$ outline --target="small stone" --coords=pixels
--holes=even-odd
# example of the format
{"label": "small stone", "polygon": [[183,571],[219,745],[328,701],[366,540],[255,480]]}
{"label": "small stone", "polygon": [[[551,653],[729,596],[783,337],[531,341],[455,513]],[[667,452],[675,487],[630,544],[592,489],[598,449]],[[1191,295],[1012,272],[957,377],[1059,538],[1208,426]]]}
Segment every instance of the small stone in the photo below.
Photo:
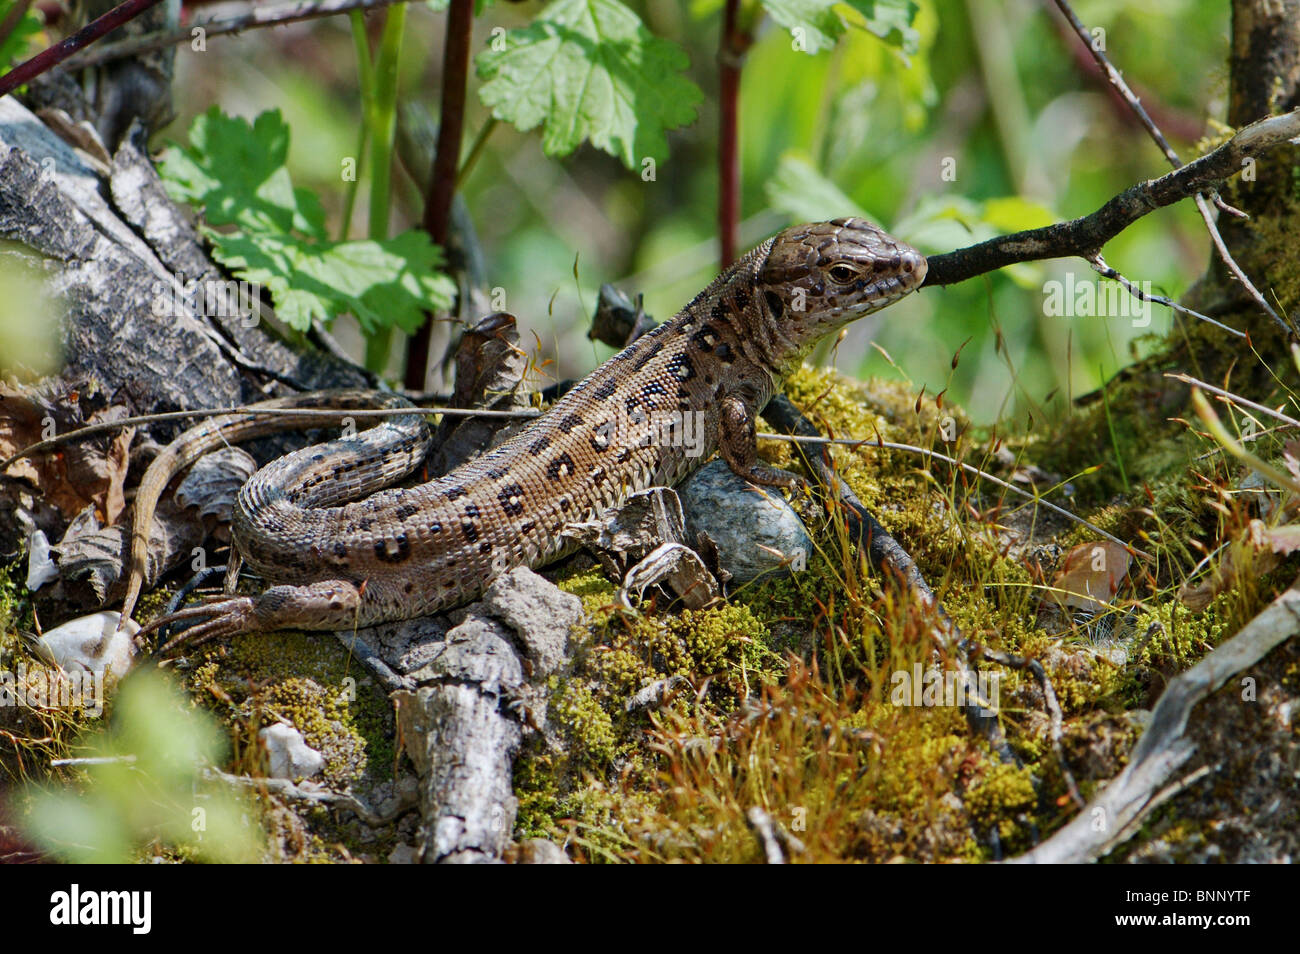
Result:
{"label": "small stone", "polygon": [[417,850],[414,846],[405,844],[397,844],[389,854],[387,859],[390,864],[417,864],[418,856]]}
{"label": "small stone", "polygon": [[323,770],[325,760],[321,754],[307,745],[301,733],[294,727],[281,723],[260,730],[258,737],[268,752],[270,766],[269,777],[287,779],[310,778]]}
{"label": "small stone", "polygon": [[758,488],[732,472],[724,461],[718,460],[705,466],[678,490],[685,514],[688,545],[695,546],[700,532],[706,532],[716,545],[721,568],[731,574],[731,584],[742,584],[768,574],[787,575],[806,566],[813,544],[799,516],[776,488]]}
{"label": "small stone", "polygon": [[121,615],[115,611],[104,611],[72,620],[47,632],[35,642],[38,647],[48,652],[48,656],[65,670],[82,669],[94,672],[104,672],[120,678],[130,670],[135,652],[132,638],[140,627],[133,620],[127,620],[121,631],[116,631]]}

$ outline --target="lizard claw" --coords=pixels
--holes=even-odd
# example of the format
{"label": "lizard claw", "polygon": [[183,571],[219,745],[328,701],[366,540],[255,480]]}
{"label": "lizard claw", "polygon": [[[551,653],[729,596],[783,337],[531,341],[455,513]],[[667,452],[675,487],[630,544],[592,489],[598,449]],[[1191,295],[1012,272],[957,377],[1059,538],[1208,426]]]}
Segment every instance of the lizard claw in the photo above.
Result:
{"label": "lizard claw", "polygon": [[176,611],[154,620],[136,634],[137,645],[143,645],[143,639],[153,633],[180,621],[196,619],[202,620],[173,637],[158,650],[158,655],[166,655],[183,643],[195,647],[216,638],[234,635],[249,630],[255,618],[255,601],[248,597],[215,597],[199,605]]}

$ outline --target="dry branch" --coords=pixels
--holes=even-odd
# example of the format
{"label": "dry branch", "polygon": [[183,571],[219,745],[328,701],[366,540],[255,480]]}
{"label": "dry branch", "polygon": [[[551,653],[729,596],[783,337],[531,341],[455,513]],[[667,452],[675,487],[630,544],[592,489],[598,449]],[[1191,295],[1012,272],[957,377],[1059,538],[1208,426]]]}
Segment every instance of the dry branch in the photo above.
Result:
{"label": "dry branch", "polygon": [[1076,256],[1087,260],[1099,253],[1105,244],[1134,222],[1154,210],[1211,189],[1242,170],[1242,162],[1300,138],[1300,109],[1247,126],[1216,150],[1157,179],[1137,183],[1090,214],[1069,221],[1001,236],[958,250],[928,257],[928,272],[924,286],[941,286],[953,284],[1020,262]]}
{"label": "dry branch", "polygon": [[1230,640],[1222,644],[1191,669],[1174,677],[1156,704],[1148,727],[1135,747],[1127,767],[1066,826],[1041,845],[1011,861],[1017,863],[1080,863],[1098,860],[1133,835],[1142,821],[1153,809],[1185,787],[1186,781],[1170,783],[1176,773],[1195,753],[1197,746],[1184,735],[1192,709],[1234,676],[1251,667],[1300,630],[1300,577],[1286,590]]}

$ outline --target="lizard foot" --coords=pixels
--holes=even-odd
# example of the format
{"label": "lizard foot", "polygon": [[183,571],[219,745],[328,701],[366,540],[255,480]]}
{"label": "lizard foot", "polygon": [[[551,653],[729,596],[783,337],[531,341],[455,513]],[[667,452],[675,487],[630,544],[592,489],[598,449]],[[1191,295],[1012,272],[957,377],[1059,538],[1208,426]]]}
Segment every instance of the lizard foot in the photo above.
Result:
{"label": "lizard foot", "polygon": [[146,637],[177,622],[188,620],[200,620],[166,642],[158,651],[158,655],[166,655],[182,644],[197,646],[217,638],[234,635],[252,629],[257,619],[255,600],[249,597],[218,597],[213,600],[168,614],[152,621],[136,634],[137,645],[141,647]]}

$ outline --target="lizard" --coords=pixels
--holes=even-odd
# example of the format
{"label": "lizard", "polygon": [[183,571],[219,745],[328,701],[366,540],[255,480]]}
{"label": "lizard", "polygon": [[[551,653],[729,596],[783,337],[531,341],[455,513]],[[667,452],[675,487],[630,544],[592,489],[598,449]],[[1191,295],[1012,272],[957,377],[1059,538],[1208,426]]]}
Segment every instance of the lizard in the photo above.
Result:
{"label": "lizard", "polygon": [[[172,621],[199,620],[165,647],[256,631],[287,629],[335,631],[430,615],[480,596],[495,577],[518,566],[544,566],[572,545],[561,533],[567,524],[589,520],[643,488],[678,483],[717,452],[733,471],[759,486],[796,487],[800,478],[757,462],[756,419],[778,386],[820,339],[920,288],[928,269],[924,255],[862,218],[843,218],[787,228],[738,259],[673,317],[605,361],[519,434],[446,474],[413,487],[379,490],[418,467],[428,443],[423,421],[412,414],[357,434],[297,451],[263,466],[240,489],[233,512],[232,537],[239,559],[272,586],[257,596],[228,596],[153,620],[136,638]],[[704,436],[689,447],[673,436],[684,414],[695,414]]]}

